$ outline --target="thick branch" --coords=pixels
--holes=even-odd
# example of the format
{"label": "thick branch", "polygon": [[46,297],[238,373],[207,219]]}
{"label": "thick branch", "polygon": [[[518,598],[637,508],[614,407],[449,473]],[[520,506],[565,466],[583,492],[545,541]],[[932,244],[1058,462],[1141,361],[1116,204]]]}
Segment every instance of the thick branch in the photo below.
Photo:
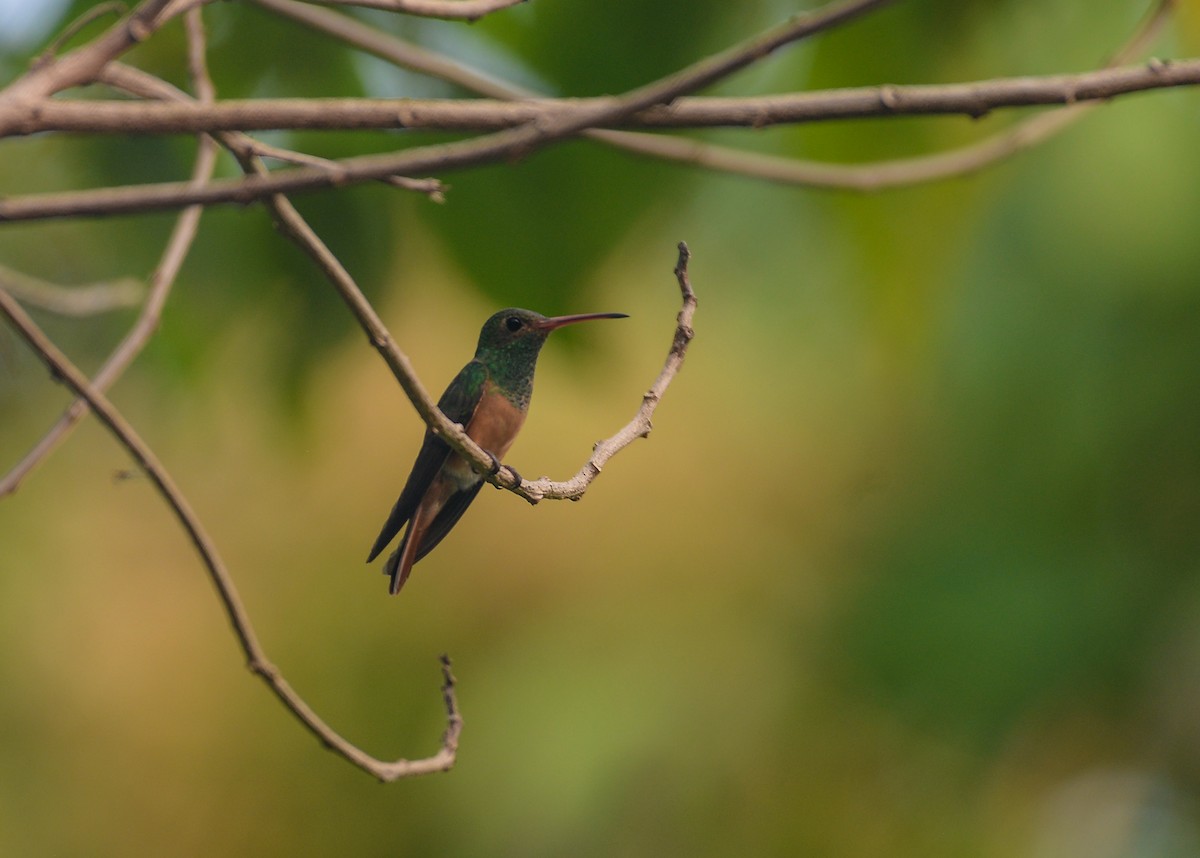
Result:
{"label": "thick branch", "polygon": [[[478,100],[354,99],[268,99],[219,102],[211,105],[57,100],[9,109],[0,130],[22,133],[54,131],[130,134],[194,133],[234,130],[307,129],[412,129],[446,131],[497,131],[536,122],[570,122],[584,113],[614,108],[621,100],[608,97],[574,99]],[[998,108],[1074,104],[1108,99],[1128,93],[1200,84],[1200,58],[1094,70],[1082,74],[1007,78],[947,85],[881,86],[741,98],[691,97],[628,114],[618,123],[623,127],[650,128],[762,127],[897,115],[963,115],[978,117]]]}
{"label": "thick branch", "polygon": [[[668,135],[615,131],[593,131],[592,135],[628,149],[649,155],[689,162],[698,166],[778,183],[861,192],[870,192],[963,175],[983,168],[1043,142],[1073,124],[1103,102],[1089,101],[1066,105],[1059,109],[1033,115],[997,133],[971,144],[925,156],[850,164],[819,162],[740,150]],[[1176,0],[1159,0],[1129,41],[1114,53],[1104,68],[1112,68],[1130,62],[1145,51],[1164,26]]]}
{"label": "thick branch", "polygon": [[[599,123],[611,122],[645,107],[641,106],[649,96],[641,89],[624,98],[586,99],[575,105],[554,102],[540,120],[473,140],[379,155],[360,156],[339,161],[337,173],[317,168],[297,168],[248,179],[215,181],[200,189],[174,183],[17,197],[0,200],[0,221],[136,212],[176,208],[188,204],[246,203],[274,193],[293,193],[403,174],[445,171],[514,157]],[[887,115],[954,112],[978,116],[997,108],[1038,104],[1071,104],[1141,91],[1200,83],[1200,59],[1169,63],[1158,61],[1144,65],[1047,78],[1012,78],[972,84],[924,87],[882,87],[798,96],[778,96],[751,100],[759,105],[758,124],[808,117],[809,122],[820,116],[857,117]],[[735,109],[748,124],[755,124],[749,112],[737,107],[738,100],[723,100],[727,105],[720,110],[667,107],[656,109],[659,117],[686,116],[688,122],[734,118]],[[529,110],[531,104],[496,105],[496,110]],[[811,100],[830,99],[820,111],[812,106]]]}
{"label": "thick branch", "polygon": [[[778,183],[866,192],[954,176],[979,169],[1039,143],[1071,124],[1100,102],[1089,102],[1034,116],[979,142],[927,156],[850,164],[830,163],[754,152],[674,135],[610,129],[586,129],[581,136],[633,153]],[[493,77],[462,62],[386,34],[349,17],[292,0],[255,0],[256,4],[405,69],[428,75],[489,97],[508,100],[538,99],[540,94]],[[1132,62],[1147,49],[1151,39],[1158,33],[1175,4],[1175,0],[1159,0],[1133,38],[1104,65],[1108,68]]]}
{"label": "thick branch", "polygon": [[883,4],[889,0],[843,0],[809,14],[797,16],[764,33],[659,80],[633,90],[620,97],[587,102],[584,106],[556,115],[545,116],[521,126],[465,142],[420,148],[394,154],[362,156],[341,161],[338,174],[315,168],[296,168],[265,176],[215,182],[202,189],[191,189],[172,183],[7,199],[0,202],[0,222],[66,216],[84,216],[170,209],[197,203],[207,205],[226,202],[245,203],[278,193],[286,194],[393,176],[452,169],[523,156],[554,141],[570,137],[587,128],[611,124],[655,104],[666,103],[739,70],[787,44],[832,27]]}

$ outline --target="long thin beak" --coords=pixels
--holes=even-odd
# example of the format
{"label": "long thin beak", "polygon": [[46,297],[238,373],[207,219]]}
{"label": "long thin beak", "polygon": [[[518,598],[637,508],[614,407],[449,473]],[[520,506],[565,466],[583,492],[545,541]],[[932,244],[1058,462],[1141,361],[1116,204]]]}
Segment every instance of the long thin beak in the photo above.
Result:
{"label": "long thin beak", "polygon": [[589,314],[580,314],[551,317],[537,323],[535,327],[548,332],[569,324],[598,319],[609,319],[628,318],[627,314],[619,313],[593,313]]}

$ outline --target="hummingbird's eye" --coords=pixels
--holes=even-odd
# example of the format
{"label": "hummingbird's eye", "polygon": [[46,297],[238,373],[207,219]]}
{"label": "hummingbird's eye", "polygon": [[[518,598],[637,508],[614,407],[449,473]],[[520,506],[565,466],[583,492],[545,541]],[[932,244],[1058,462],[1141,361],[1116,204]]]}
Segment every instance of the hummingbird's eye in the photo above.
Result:
{"label": "hummingbird's eye", "polygon": [[515,332],[521,329],[524,323],[519,317],[514,316],[506,317],[504,324],[508,331]]}

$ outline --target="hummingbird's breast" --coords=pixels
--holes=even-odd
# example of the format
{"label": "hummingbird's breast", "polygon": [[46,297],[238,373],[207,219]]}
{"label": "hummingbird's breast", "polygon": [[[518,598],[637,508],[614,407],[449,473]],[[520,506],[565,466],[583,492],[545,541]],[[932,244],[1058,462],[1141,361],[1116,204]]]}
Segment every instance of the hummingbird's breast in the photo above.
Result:
{"label": "hummingbird's breast", "polygon": [[[473,415],[465,427],[467,435],[481,447],[494,455],[498,460],[502,460],[510,448],[525,420],[525,412],[512,403],[489,382]],[[455,455],[450,457],[443,469],[449,479],[453,480],[459,490],[465,490],[472,487],[482,479],[461,457]]]}
{"label": "hummingbird's breast", "polygon": [[484,392],[466,428],[466,434],[484,449],[501,459],[506,455],[523,424],[526,416],[525,411],[519,408],[507,399],[490,381],[485,386]]}

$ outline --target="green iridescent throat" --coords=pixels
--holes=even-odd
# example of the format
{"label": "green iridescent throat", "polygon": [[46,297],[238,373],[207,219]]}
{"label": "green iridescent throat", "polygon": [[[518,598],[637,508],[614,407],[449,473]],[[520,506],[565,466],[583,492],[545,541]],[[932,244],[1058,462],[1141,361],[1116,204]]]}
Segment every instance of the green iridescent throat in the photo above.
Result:
{"label": "green iridescent throat", "polygon": [[531,397],[536,363],[547,334],[528,332],[521,336],[515,337],[503,342],[487,342],[488,337],[482,337],[475,356],[486,367],[493,382],[507,400],[523,411],[527,410]]}

